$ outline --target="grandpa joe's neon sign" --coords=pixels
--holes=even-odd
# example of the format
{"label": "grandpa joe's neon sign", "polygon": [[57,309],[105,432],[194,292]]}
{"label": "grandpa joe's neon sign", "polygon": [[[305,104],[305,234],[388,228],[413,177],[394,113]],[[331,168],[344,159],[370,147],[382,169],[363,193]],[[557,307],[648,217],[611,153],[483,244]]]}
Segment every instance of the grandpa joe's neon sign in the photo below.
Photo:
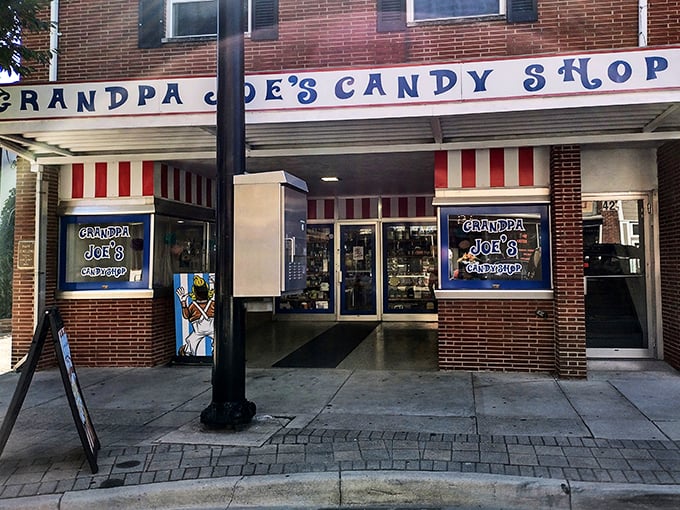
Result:
{"label": "grandpa joe's neon sign", "polygon": [[[680,48],[663,48],[561,57],[532,57],[519,59],[377,68],[373,69],[329,70],[288,73],[255,74],[246,76],[244,94],[247,111],[271,111],[284,109],[333,108],[352,106],[385,106],[482,100],[523,99],[542,96],[680,89]],[[27,86],[13,85],[0,88],[0,120],[74,116],[133,115],[160,113],[195,113],[214,112],[216,103],[215,77],[144,80],[102,83],[58,84]]]}

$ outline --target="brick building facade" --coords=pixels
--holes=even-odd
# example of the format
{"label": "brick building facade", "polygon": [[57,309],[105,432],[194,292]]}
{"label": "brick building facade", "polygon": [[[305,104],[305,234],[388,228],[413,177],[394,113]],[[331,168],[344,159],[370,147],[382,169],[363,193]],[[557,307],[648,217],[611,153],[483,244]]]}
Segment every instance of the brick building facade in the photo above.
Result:
{"label": "brick building facade", "polygon": [[[252,80],[253,101],[246,106],[248,170],[254,172],[284,168],[309,181],[311,224],[330,225],[331,230],[369,220],[381,240],[375,306],[366,316],[380,320],[436,320],[439,331],[440,369],[551,371],[562,377],[585,377],[587,355],[660,357],[680,369],[680,333],[675,325],[675,196],[678,144],[677,82],[670,78],[657,88],[654,79],[680,75],[680,2],[667,0],[624,0],[586,4],[576,1],[490,2],[492,13],[430,13],[430,3],[417,0],[352,0],[345,2],[251,0],[250,29],[245,38],[245,72]],[[57,304],[69,328],[72,350],[81,366],[148,366],[168,362],[175,354],[173,311],[174,293],[149,282],[143,290],[108,292],[66,287],[57,262],[65,257],[63,218],[91,214],[131,213],[207,220],[208,201],[201,201],[214,177],[214,110],[179,106],[204,96],[199,81],[216,75],[216,42],[213,34],[178,35],[171,19],[181,14],[181,2],[166,0],[107,2],[97,0],[60,4],[57,82],[49,82],[47,67],[8,90],[17,109],[0,112],[0,143],[19,152],[16,241],[36,241],[34,270],[16,267],[14,284],[13,363],[27,351],[39,307]],[[500,276],[489,284],[455,281],[452,262],[468,248],[442,244],[446,213],[487,205],[498,215],[508,203],[546,206],[548,235],[535,242],[548,271],[525,286]],[[405,315],[391,301],[401,290],[390,284],[389,228],[400,224],[438,227],[438,305]],[[602,317],[602,300],[622,292],[631,298],[612,307],[631,317],[637,336],[618,344],[605,334],[612,317]],[[148,191],[125,183],[116,165],[127,161],[125,176],[148,163],[153,169]],[[508,71],[507,80],[521,70],[519,93],[491,90],[495,75]],[[341,289],[335,286],[335,299],[315,310],[323,317],[343,320]],[[335,97],[316,109],[303,101],[313,102],[327,76],[333,76]],[[340,176],[345,187],[329,191],[315,183],[321,172]],[[595,268],[615,249],[616,274]],[[35,224],[36,199],[42,192],[45,224]],[[29,35],[26,44],[48,47],[48,37]],[[166,100],[151,113],[141,109],[164,95]],[[397,217],[388,209],[391,201],[405,204]],[[427,79],[438,89],[432,97],[424,98]],[[460,96],[444,99],[455,86],[461,86]],[[444,250],[450,250],[450,267],[442,263]],[[169,178],[160,167],[177,169]],[[181,188],[186,197],[167,193]],[[300,102],[287,102],[293,91]]]}

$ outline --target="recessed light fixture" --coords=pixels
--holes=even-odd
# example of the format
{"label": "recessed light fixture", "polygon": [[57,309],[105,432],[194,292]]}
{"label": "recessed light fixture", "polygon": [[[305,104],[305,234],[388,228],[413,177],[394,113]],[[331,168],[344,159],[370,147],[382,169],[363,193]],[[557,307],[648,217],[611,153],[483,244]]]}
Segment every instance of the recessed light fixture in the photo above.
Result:
{"label": "recessed light fixture", "polygon": [[338,177],[334,176],[324,176],[326,177],[321,177],[321,180],[324,182],[339,182],[340,180]]}

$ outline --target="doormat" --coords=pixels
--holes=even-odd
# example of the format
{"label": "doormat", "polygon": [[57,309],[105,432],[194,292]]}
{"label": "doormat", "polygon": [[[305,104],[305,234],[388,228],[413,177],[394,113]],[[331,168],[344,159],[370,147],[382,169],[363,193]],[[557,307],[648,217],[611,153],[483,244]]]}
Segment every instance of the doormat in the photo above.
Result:
{"label": "doormat", "polygon": [[376,327],[379,322],[341,322],[312,339],[287,356],[277,362],[272,366],[276,368],[336,368]]}

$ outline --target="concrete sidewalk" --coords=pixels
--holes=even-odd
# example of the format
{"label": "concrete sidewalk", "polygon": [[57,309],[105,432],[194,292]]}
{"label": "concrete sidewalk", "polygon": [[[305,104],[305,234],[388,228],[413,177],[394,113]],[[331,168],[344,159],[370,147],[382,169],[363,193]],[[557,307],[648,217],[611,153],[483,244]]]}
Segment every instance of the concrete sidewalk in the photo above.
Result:
{"label": "concrete sidewalk", "polygon": [[[588,381],[559,381],[547,375],[455,372],[433,372],[297,369],[248,369],[247,397],[259,406],[254,422],[241,432],[203,430],[197,416],[211,401],[209,367],[167,367],[148,369],[77,369],[84,395],[102,445],[97,475],[91,472],[78,438],[57,370],[37,372],[0,462],[0,508],[207,508],[268,507],[323,508],[381,505],[480,508],[680,508],[680,375],[661,362],[592,362]],[[18,380],[18,373],[0,375],[0,414],[3,418]]]}

